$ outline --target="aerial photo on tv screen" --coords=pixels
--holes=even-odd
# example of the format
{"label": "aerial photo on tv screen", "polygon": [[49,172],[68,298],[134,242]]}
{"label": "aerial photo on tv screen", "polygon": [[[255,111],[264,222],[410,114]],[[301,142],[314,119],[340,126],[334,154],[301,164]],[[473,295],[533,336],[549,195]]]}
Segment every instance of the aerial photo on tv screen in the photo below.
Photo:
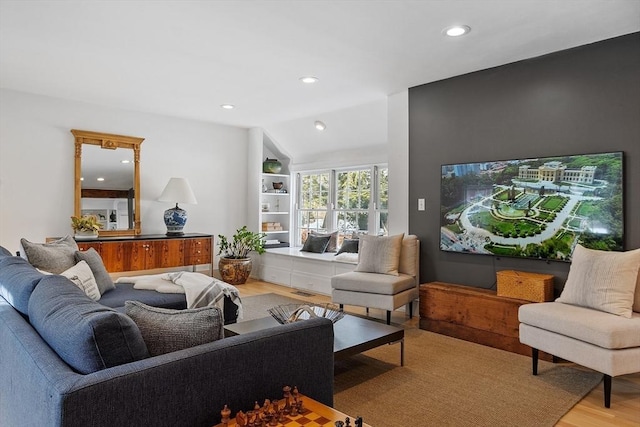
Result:
{"label": "aerial photo on tv screen", "polygon": [[615,152],[529,159],[443,165],[441,173],[441,227],[440,248],[445,251],[569,261],[577,243],[587,248],[619,251],[623,249],[623,152]]}

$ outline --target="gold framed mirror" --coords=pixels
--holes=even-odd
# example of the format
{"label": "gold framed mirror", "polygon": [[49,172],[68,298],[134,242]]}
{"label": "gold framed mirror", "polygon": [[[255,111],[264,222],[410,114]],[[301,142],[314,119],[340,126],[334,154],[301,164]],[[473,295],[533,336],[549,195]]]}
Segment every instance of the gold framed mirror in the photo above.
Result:
{"label": "gold framed mirror", "polygon": [[140,151],[143,138],[72,129],[71,133],[75,136],[75,182],[74,217],[90,214],[95,215],[104,226],[99,232],[99,236],[124,236],[141,234],[140,187]]}

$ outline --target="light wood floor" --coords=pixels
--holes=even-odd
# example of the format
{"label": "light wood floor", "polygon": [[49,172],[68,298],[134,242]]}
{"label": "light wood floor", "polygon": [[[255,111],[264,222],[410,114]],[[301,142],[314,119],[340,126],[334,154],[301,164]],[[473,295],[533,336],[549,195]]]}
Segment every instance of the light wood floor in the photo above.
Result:
{"label": "light wood floor", "polygon": [[[613,378],[612,386],[611,409],[603,408],[603,384],[601,383],[566,414],[558,423],[557,427],[640,427],[640,373]],[[330,302],[330,296],[316,295],[305,297],[294,294],[295,289],[250,279],[246,284],[238,286],[241,296],[248,296],[269,293],[274,293],[318,303]],[[414,315],[413,319],[408,319],[403,311],[392,312],[392,324],[402,325],[405,329],[418,328],[418,316]],[[369,315],[381,319],[385,319],[385,311],[371,309]],[[359,314],[365,314],[365,308],[346,306],[345,310]],[[418,314],[417,305],[414,309],[414,314]]]}

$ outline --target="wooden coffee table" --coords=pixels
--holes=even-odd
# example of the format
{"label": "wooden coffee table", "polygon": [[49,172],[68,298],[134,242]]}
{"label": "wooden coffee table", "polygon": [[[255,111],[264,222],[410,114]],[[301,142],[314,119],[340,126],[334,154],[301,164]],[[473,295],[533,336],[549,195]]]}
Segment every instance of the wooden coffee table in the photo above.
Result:
{"label": "wooden coffee table", "polygon": [[[334,427],[336,421],[343,421],[349,416],[304,395],[300,395],[304,405],[303,413],[297,416],[288,416],[284,424],[278,422],[278,426],[292,427],[303,426],[321,426]],[[228,427],[236,426],[235,417],[237,411],[232,411],[231,421],[227,424],[218,423],[215,427]],[[349,417],[351,420],[351,426],[354,426],[355,417]],[[363,422],[363,427],[371,427],[368,423]],[[367,416],[362,415],[364,422]]]}
{"label": "wooden coffee table", "polygon": [[[343,359],[377,347],[386,344],[400,343],[400,365],[404,367],[404,329],[351,315],[345,314],[343,318],[334,324],[334,356],[335,360]],[[272,316],[228,325],[224,327],[226,336],[240,335],[273,327],[280,325]]]}

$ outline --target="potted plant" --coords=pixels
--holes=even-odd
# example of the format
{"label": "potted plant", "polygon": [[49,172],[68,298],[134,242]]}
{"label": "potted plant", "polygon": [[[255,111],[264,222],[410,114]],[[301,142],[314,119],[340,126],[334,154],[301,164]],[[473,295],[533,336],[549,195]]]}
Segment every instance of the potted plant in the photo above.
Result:
{"label": "potted plant", "polygon": [[226,236],[218,235],[218,242],[220,259],[218,264],[220,273],[223,281],[233,285],[244,284],[248,278],[252,268],[252,262],[248,252],[254,251],[260,254],[265,253],[264,244],[264,240],[265,234],[253,232],[248,230],[246,225],[236,231],[230,241]]}
{"label": "potted plant", "polygon": [[73,216],[71,218],[71,226],[75,234],[76,239],[80,238],[94,238],[98,236],[98,232],[103,226],[98,220],[95,215],[84,215],[79,217]]}

